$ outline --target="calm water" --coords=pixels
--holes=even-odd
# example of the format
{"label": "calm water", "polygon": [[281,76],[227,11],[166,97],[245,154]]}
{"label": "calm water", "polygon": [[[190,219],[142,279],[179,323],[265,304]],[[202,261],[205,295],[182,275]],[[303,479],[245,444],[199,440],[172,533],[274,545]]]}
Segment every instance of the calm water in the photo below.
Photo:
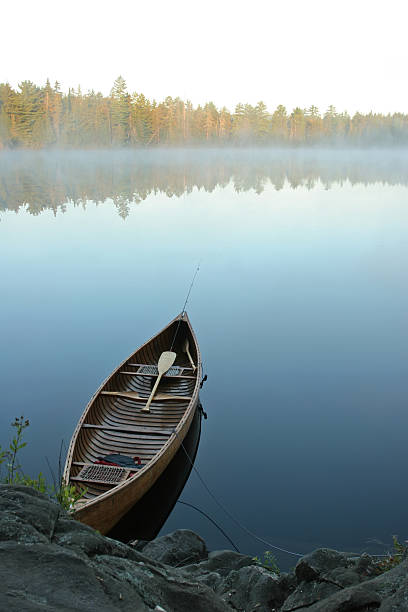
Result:
{"label": "calm water", "polygon": [[[302,553],[319,546],[379,552],[384,549],[372,541],[391,542],[391,533],[407,539],[406,507],[408,338],[406,265],[408,253],[408,153],[365,152],[231,152],[206,153],[169,151],[164,153],[0,154],[1,384],[0,444],[6,443],[14,416],[24,414],[31,422],[21,460],[27,472],[47,471],[46,457],[56,470],[61,439],[68,441],[84,406],[103,378],[123,359],[180,311],[196,265],[202,263],[187,309],[199,340],[208,379],[201,396],[208,418],[204,423],[196,466],[216,496],[247,527],[272,543]],[[193,473],[181,498],[204,509],[224,527],[243,552],[259,554],[268,547],[252,541],[224,516]],[[162,531],[188,527],[203,535],[211,549],[230,546],[201,515],[179,504]],[[294,565],[296,558],[277,554],[282,566]]]}

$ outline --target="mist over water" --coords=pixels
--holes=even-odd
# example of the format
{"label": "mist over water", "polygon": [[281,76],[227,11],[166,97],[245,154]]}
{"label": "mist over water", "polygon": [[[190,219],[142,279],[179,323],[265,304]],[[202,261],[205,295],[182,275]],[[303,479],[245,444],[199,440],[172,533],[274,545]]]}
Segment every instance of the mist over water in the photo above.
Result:
{"label": "mist over water", "polygon": [[70,204],[86,206],[88,201],[102,202],[109,198],[113,200],[121,217],[127,217],[131,207],[157,192],[178,197],[190,193],[195,187],[208,192],[231,185],[237,193],[253,190],[259,195],[270,186],[279,191],[285,187],[313,189],[319,182],[327,189],[342,183],[370,185],[379,182],[390,185],[408,185],[408,149],[391,150],[281,149],[165,149],[161,150],[73,152],[3,152],[0,157],[0,210],[17,210],[25,208],[34,215],[46,209],[63,212]]}
{"label": "mist over water", "polygon": [[[391,533],[407,539],[405,508],[408,501],[405,487],[408,357],[406,260],[408,255],[408,154],[404,151],[313,151],[248,150],[218,151],[175,150],[127,152],[1,153],[0,158],[0,255],[3,263],[0,281],[2,326],[0,444],[5,445],[13,418],[23,413],[31,422],[21,461],[31,475],[47,470],[45,456],[56,469],[61,438],[67,442],[90,396],[113,368],[181,310],[196,265],[202,263],[187,309],[199,341],[208,378],[201,397],[209,418],[204,423],[196,466],[214,493],[249,529],[277,545],[303,554],[319,546],[381,553],[384,548],[373,541],[391,542]],[[205,510],[219,522],[244,553],[261,554],[265,548],[230,524],[193,474],[181,498]],[[230,546],[202,516],[183,506],[176,506],[163,531],[189,527],[202,535],[212,549]],[[295,564],[295,558],[277,554],[283,568]]]}

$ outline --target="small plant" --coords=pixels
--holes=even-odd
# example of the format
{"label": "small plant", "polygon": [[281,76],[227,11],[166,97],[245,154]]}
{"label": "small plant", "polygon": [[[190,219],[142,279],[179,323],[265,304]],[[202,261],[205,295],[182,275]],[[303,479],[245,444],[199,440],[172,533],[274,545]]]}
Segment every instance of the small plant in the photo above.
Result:
{"label": "small plant", "polygon": [[73,485],[66,484],[62,481],[58,489],[53,488],[53,495],[64,509],[68,512],[72,511],[76,502],[84,496],[87,490],[86,488],[81,489],[80,491]]}
{"label": "small plant", "polygon": [[22,441],[24,429],[26,429],[29,425],[29,419],[24,420],[23,416],[15,417],[15,421],[11,425],[17,430],[9,445],[9,450],[4,452],[3,454],[7,459],[7,474],[5,482],[8,484],[13,484],[18,476],[21,467],[17,459],[17,455],[20,450],[25,447],[27,443]]}
{"label": "small plant", "polygon": [[263,559],[256,557],[253,558],[257,564],[274,573],[280,576],[280,570],[275,557],[271,551],[265,551],[263,555]]}
{"label": "small plant", "polygon": [[49,488],[46,482],[45,478],[41,472],[39,474],[37,479],[33,479],[30,477],[19,472],[17,472],[13,480],[12,484],[20,484],[25,486],[29,486],[33,488],[42,493],[49,494]]}
{"label": "small plant", "polygon": [[398,536],[394,535],[392,537],[393,541],[393,545],[394,551],[388,554],[386,558],[382,560],[377,563],[377,569],[379,573],[383,573],[392,569],[401,563],[404,559],[408,557],[408,547],[407,543],[405,544],[401,544],[398,539]]}
{"label": "small plant", "polygon": [[[0,471],[3,463],[6,461],[7,473],[6,477],[0,481],[6,484],[24,485],[29,486],[46,495],[57,500],[64,509],[69,512],[73,510],[74,505],[86,492],[86,488],[79,490],[73,485],[65,484],[60,473],[58,485],[50,466],[54,482],[52,486],[49,485],[41,472],[38,477],[34,479],[22,472],[20,464],[18,460],[18,454],[21,449],[25,447],[27,443],[23,441],[23,436],[24,430],[30,425],[29,420],[21,416],[15,418],[15,420],[11,425],[16,428],[16,432],[9,445],[8,450],[3,450],[0,445]],[[61,473],[61,448],[59,462]]]}

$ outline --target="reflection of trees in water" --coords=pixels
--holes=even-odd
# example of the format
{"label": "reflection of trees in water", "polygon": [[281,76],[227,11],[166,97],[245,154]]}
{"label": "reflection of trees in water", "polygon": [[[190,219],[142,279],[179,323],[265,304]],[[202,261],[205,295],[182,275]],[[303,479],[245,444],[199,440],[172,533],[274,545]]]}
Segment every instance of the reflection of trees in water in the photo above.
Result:
{"label": "reflection of trees in water", "polygon": [[334,151],[309,150],[293,152],[272,150],[221,151],[165,150],[152,152],[52,153],[1,153],[0,188],[0,208],[17,211],[22,208],[35,215],[46,209],[63,212],[70,206],[85,206],[87,201],[101,202],[112,199],[121,217],[126,219],[132,206],[143,201],[151,194],[163,193],[170,197],[191,193],[194,188],[203,189],[208,193],[231,184],[238,193],[253,190],[260,195],[269,184],[279,191],[287,184],[292,190],[301,187],[312,190],[319,181],[328,189],[335,184],[342,184],[347,180],[351,185],[360,184],[367,185],[380,182],[391,185],[408,185],[408,152]]}

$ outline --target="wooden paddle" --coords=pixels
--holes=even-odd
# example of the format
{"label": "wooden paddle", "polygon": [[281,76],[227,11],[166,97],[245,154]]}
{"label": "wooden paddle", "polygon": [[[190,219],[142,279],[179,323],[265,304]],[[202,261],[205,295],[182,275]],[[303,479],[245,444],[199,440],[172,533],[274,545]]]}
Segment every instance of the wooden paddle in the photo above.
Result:
{"label": "wooden paddle", "polygon": [[182,349],[187,355],[189,359],[193,369],[193,373],[195,371],[196,367],[192,359],[191,355],[189,351],[189,342],[187,337],[183,343]]}
{"label": "wooden paddle", "polygon": [[162,376],[164,375],[173,364],[177,356],[175,352],[170,351],[166,351],[161,354],[158,363],[158,377],[147,402],[146,405],[142,410],[142,411],[150,412],[150,405],[158,386]]}

